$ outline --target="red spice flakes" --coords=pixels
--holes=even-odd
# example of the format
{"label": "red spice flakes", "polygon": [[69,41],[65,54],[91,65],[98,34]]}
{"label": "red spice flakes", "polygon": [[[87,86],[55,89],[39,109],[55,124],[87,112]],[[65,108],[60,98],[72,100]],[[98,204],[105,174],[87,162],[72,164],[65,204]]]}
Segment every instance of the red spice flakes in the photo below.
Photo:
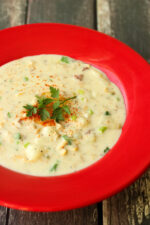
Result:
{"label": "red spice flakes", "polygon": [[50,120],[47,120],[43,122],[42,123],[43,126],[55,126],[56,124],[54,120],[52,119],[48,119]]}
{"label": "red spice flakes", "polygon": [[36,76],[36,78],[39,78],[39,76]]}
{"label": "red spice flakes", "polygon": [[50,85],[49,84],[45,84],[45,86],[50,87]]}
{"label": "red spice flakes", "polygon": [[31,120],[35,122],[44,126],[55,126],[56,125],[55,120],[51,119],[48,119],[44,121],[41,121],[40,116],[37,114],[32,115],[34,116],[21,118],[19,119],[19,123],[22,123],[22,121]]}

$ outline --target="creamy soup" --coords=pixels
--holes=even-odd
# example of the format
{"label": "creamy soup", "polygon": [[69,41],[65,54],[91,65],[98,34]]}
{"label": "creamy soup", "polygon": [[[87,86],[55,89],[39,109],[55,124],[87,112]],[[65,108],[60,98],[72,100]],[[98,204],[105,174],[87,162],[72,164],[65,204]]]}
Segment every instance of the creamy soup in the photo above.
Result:
{"label": "creamy soup", "polygon": [[104,73],[85,63],[65,56],[55,55],[40,55],[36,56],[26,57],[8,63],[0,67],[0,165],[22,173],[40,176],[51,176],[70,173],[86,167],[103,157],[115,144],[120,136],[126,115],[124,101],[121,93],[117,86],[108,79]]}

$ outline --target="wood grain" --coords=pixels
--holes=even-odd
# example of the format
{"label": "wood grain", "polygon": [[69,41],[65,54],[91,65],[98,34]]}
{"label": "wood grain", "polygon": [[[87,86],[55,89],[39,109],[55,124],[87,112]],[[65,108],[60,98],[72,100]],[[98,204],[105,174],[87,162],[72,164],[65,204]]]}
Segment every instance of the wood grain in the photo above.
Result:
{"label": "wood grain", "polygon": [[27,1],[25,0],[0,0],[0,29],[3,29],[9,27],[23,24],[25,21],[26,9]]}
{"label": "wood grain", "polygon": [[[143,1],[134,0],[132,1],[128,0],[124,1],[120,0],[97,0],[97,12],[98,30],[107,34],[115,37],[119,39],[129,45],[141,54],[147,59],[150,59],[150,34],[149,30],[150,26],[150,7],[148,8],[150,5],[150,1],[143,0]],[[146,225],[150,225],[150,170],[141,177],[141,178],[128,188],[116,195],[104,201],[103,202],[103,225],[139,225],[137,224]]]}
{"label": "wood grain", "polygon": [[4,207],[1,207],[0,205],[0,225],[6,225],[6,223],[8,216],[7,217],[8,213],[8,209]]}
{"label": "wood grain", "polygon": [[125,1],[119,0],[98,0],[98,4],[99,8],[97,15],[98,15],[98,21],[99,19],[98,26],[100,30],[102,26],[102,31],[107,33],[126,43],[126,44],[130,46],[142,55],[146,60],[150,60],[150,5],[150,1],[148,0],[141,0],[143,1],[137,0],[123,0]]}
{"label": "wood grain", "polygon": [[95,205],[88,207],[74,210],[62,212],[50,213],[27,212],[12,210],[11,211],[9,219],[9,225],[77,225],[75,224],[82,225],[98,225],[97,220],[97,209]]}
{"label": "wood grain", "polygon": [[96,24],[94,12],[95,12],[95,0],[41,0],[29,0],[27,23],[47,22],[51,22],[64,23],[78,25],[87,27],[91,28],[95,28],[95,24]]}
{"label": "wood grain", "polygon": [[150,174],[150,170],[146,173],[132,185],[123,191],[116,195],[103,202],[103,225],[114,225],[118,224],[127,225],[134,225],[138,224],[145,225],[149,225],[150,223],[150,178],[149,180]]}

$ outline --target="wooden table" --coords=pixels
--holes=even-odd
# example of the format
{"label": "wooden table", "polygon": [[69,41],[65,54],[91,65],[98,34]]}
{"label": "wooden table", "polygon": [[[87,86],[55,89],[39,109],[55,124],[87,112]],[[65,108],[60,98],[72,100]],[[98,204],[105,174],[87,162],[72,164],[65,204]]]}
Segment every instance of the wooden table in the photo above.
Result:
{"label": "wooden table", "polygon": [[[115,37],[129,45],[142,55],[146,60],[150,60],[150,0],[70,0],[0,0],[0,29],[3,29],[7,27],[14,26],[26,23],[49,22],[55,22],[73,24],[93,28]],[[102,202],[83,208],[64,212],[46,213],[27,212],[10,209],[4,207],[0,207],[0,225],[81,225],[150,225],[150,169],[139,179],[132,185],[120,193]]]}

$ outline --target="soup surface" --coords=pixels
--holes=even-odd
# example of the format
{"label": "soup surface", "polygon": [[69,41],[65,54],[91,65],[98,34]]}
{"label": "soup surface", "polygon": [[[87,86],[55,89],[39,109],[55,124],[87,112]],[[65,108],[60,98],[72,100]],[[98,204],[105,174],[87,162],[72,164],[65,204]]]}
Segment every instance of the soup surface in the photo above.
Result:
{"label": "soup surface", "polygon": [[117,141],[120,135],[126,116],[125,107],[122,95],[119,89],[108,79],[104,73],[85,63],[70,58],[65,56],[55,55],[39,55],[19,59],[6,64],[0,67],[0,165],[16,171],[27,174],[41,176],[51,176],[70,173],[88,166],[104,156]]}

